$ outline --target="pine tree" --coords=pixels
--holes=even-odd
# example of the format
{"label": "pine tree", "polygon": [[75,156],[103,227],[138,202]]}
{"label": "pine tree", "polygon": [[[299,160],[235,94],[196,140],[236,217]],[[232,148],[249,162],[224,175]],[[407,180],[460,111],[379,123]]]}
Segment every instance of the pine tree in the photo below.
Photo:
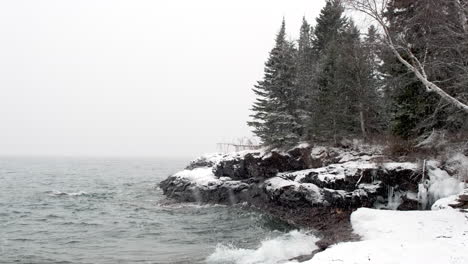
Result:
{"label": "pine tree", "polygon": [[285,22],[284,19],[281,28],[276,38],[275,46],[270,53],[268,60],[265,65],[265,72],[263,80],[258,82],[253,91],[257,95],[257,99],[252,108],[254,114],[252,115],[253,121],[247,123],[254,129],[254,133],[260,138],[265,145],[276,147],[288,146],[298,142],[300,136],[301,126],[298,121],[297,108],[297,99],[299,95],[295,86],[296,74],[296,60],[295,56],[296,52],[294,44],[286,39]]}

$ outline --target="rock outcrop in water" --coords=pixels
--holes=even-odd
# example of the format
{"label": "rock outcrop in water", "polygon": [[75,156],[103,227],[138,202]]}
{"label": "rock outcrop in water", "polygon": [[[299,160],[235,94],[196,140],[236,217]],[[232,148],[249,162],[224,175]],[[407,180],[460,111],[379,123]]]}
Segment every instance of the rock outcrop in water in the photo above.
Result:
{"label": "rock outcrop in water", "polygon": [[[415,200],[418,184],[421,179],[421,170],[417,164],[405,162],[397,162],[387,161],[373,149],[361,152],[336,148],[312,148],[308,146],[300,146],[287,152],[272,151],[266,153],[261,151],[255,152],[243,152],[232,154],[204,156],[194,161],[183,171],[171,176],[159,185],[166,196],[182,201],[193,202],[228,203],[235,203],[246,202],[256,204],[260,203],[278,205],[289,208],[322,207],[330,208],[351,209],[360,207],[385,206],[396,196],[400,199],[407,201],[404,205],[406,209],[416,209],[418,204],[410,201]],[[389,191],[393,197],[388,197]]]}
{"label": "rock outcrop in water", "polygon": [[302,145],[285,152],[277,151],[250,151],[227,154],[218,154],[204,156],[192,162],[186,169],[171,176],[159,184],[166,197],[185,202],[233,204],[244,203],[248,204],[296,225],[311,227],[322,232],[325,239],[318,243],[322,249],[335,242],[357,239],[351,231],[349,216],[356,209],[362,207],[396,210],[408,210],[427,209],[438,199],[463,192],[463,184],[450,177],[446,171],[441,169],[437,162],[428,162],[424,169],[421,163],[395,161],[382,155],[382,149],[374,146],[360,146],[358,150],[350,148],[313,147]]}

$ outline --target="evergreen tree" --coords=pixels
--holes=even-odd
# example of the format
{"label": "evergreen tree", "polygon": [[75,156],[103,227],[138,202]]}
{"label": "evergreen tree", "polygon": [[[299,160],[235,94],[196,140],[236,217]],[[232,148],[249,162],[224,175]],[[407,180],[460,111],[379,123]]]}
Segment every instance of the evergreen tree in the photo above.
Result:
{"label": "evergreen tree", "polygon": [[362,134],[365,138],[367,131],[364,118],[366,90],[369,74],[364,54],[360,40],[360,33],[351,19],[348,26],[344,30],[340,37],[341,41],[338,44],[335,74],[336,92],[335,104],[337,108],[333,110],[335,113],[336,125],[336,130],[335,134],[357,135],[361,129]]}
{"label": "evergreen tree", "polygon": [[344,99],[339,81],[338,65],[338,61],[340,54],[340,50],[344,44],[342,38],[347,24],[347,20],[343,15],[344,9],[339,0],[330,0],[322,10],[318,18],[314,33],[313,44],[314,53],[318,58],[315,86],[317,90],[317,94],[312,98],[315,105],[313,114],[314,126],[314,136],[319,139],[328,140],[332,138],[336,142],[339,132],[339,126],[343,118],[340,112],[343,111],[342,104]]}
{"label": "evergreen tree", "polygon": [[[314,30],[304,17],[296,47],[293,42],[287,40],[284,20],[265,66],[265,74],[252,91],[258,96],[253,106],[252,122],[247,122],[265,145],[275,147],[287,147],[301,140],[320,140],[337,142],[339,137],[360,136],[366,138],[370,134],[383,132],[387,127],[390,119],[390,129],[398,136],[409,138],[440,128],[453,130],[468,129],[467,115],[462,111],[435,94],[428,93],[409,67],[402,64],[389,49],[385,49],[375,27],[370,26],[364,39],[351,19],[345,17],[341,0],[327,0],[326,5],[321,11]],[[448,94],[458,98],[468,97],[466,90],[468,83],[468,36],[467,1],[435,0],[418,1],[397,0],[391,1],[385,16],[395,43],[406,43],[397,49],[411,52],[400,52],[405,60],[414,63],[423,61],[427,79],[437,83],[442,83]]]}
{"label": "evergreen tree", "polygon": [[368,30],[363,42],[364,56],[367,63],[369,73],[368,90],[367,88],[368,94],[367,100],[369,105],[366,118],[368,121],[367,127],[371,133],[384,133],[388,128],[389,116],[388,118],[387,109],[388,101],[386,95],[385,86],[383,81],[384,77],[382,72],[380,70],[380,66],[382,63],[380,56],[383,48],[379,35],[375,26],[371,25]]}
{"label": "evergreen tree", "polygon": [[341,97],[345,99],[341,104],[344,111],[342,114],[340,130],[350,135],[360,135],[366,139],[369,133],[373,133],[379,130],[379,114],[378,103],[380,99],[377,92],[378,86],[378,79],[376,70],[376,59],[373,55],[373,37],[371,32],[371,39],[367,38],[363,41],[361,41],[359,30],[351,19],[343,35],[343,45],[340,49],[340,53],[338,67],[338,76],[341,83]]}
{"label": "evergreen tree", "polygon": [[[422,133],[423,131],[417,129],[419,124],[428,117],[434,111],[433,107],[437,99],[435,95],[425,93],[425,88],[408,69],[397,60],[389,50],[383,56],[384,62],[383,69],[387,77],[386,81],[391,91],[392,104],[390,109],[392,113],[391,122],[391,129],[394,134],[403,138],[409,138]],[[408,3],[402,6],[402,1],[396,1],[389,6],[385,16],[389,22],[390,29],[394,35],[403,34],[408,28],[406,27],[407,21],[415,16],[415,8],[414,3]],[[413,44],[420,43],[420,39],[408,36],[408,40]],[[412,53],[418,53],[414,48]],[[411,34],[416,34],[414,30]]]}
{"label": "evergreen tree", "polygon": [[378,98],[376,90],[377,86],[376,79],[373,70],[373,65],[368,51],[365,44],[361,40],[359,30],[350,19],[340,38],[341,40],[338,47],[335,71],[335,87],[333,88],[337,97],[333,98],[335,109],[332,109],[334,117],[336,121],[334,134],[338,136],[361,136],[366,139],[370,131],[374,132],[377,127],[375,117],[378,113],[376,102]]}
{"label": "evergreen tree", "polygon": [[[455,97],[464,93],[467,82],[462,65],[467,65],[467,57],[466,32],[464,32],[465,22],[461,18],[464,14],[463,10],[459,9],[454,1],[443,0],[409,1],[398,0],[391,2],[385,15],[388,21],[391,32],[395,37],[396,41],[406,43],[412,54],[424,62],[426,71],[429,79],[439,83],[442,82],[445,91]],[[390,54],[389,56],[384,56],[384,71],[388,77],[386,80],[391,88],[393,103],[392,130],[395,134],[404,138],[409,138],[421,135],[434,129],[440,129],[459,130],[466,122],[466,114],[461,113],[451,105],[446,103],[436,94],[427,93],[424,87],[412,73]],[[408,61],[412,61],[410,57],[405,57]]]}
{"label": "evergreen tree", "polygon": [[300,29],[300,36],[298,41],[297,64],[297,78],[296,82],[297,92],[299,93],[298,100],[297,112],[301,126],[302,132],[300,135],[302,139],[306,140],[311,132],[311,128],[314,124],[312,117],[313,108],[314,104],[311,103],[311,97],[312,99],[317,92],[313,89],[315,61],[312,46],[312,35],[313,29],[304,17],[302,25]]}
{"label": "evergreen tree", "polygon": [[312,43],[315,53],[318,55],[327,49],[332,42],[337,42],[347,23],[347,19],[343,16],[344,8],[340,0],[327,0],[325,7],[321,11],[320,15],[316,20],[316,25],[315,29]]}
{"label": "evergreen tree", "polygon": [[296,61],[294,44],[286,39],[285,22],[284,19],[281,28],[276,38],[275,46],[270,53],[268,60],[265,65],[265,72],[263,80],[258,82],[253,91],[257,95],[257,99],[252,108],[254,114],[252,115],[253,121],[247,123],[254,129],[254,133],[262,140],[265,145],[277,147],[291,145],[299,141],[301,127],[297,113],[297,99],[299,95],[295,86],[296,76]]}

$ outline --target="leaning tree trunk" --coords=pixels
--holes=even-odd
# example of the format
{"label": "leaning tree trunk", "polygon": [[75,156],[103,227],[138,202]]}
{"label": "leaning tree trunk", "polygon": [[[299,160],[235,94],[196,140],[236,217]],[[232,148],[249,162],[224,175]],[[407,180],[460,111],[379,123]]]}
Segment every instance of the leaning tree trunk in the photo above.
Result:
{"label": "leaning tree trunk", "polygon": [[[410,70],[422,83],[426,88],[426,92],[433,92],[439,95],[443,99],[458,109],[468,114],[468,105],[460,101],[456,98],[450,95],[437,85],[429,80],[424,68],[424,63],[414,56],[409,49],[404,48],[411,59],[412,63],[405,59],[397,49],[408,45],[399,46],[395,44],[391,35],[388,27],[382,14],[383,14],[388,4],[392,0],[344,0],[355,10],[363,13],[374,19],[382,29],[384,34],[387,45],[400,62]],[[464,69],[468,70],[468,68]]]}

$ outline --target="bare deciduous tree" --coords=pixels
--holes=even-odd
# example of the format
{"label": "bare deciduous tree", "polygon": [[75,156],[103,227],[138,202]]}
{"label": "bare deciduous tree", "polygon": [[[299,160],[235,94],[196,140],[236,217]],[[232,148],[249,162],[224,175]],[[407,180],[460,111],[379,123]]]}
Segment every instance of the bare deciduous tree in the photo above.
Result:
{"label": "bare deciduous tree", "polygon": [[[468,114],[468,105],[448,93],[433,81],[429,80],[429,78],[425,68],[425,59],[416,57],[408,46],[408,44],[403,41],[394,39],[384,18],[384,13],[387,7],[393,0],[344,0],[348,7],[352,9],[365,14],[372,18],[378,25],[383,33],[384,38],[387,45],[399,61],[411,71],[422,83],[425,87],[427,92],[433,92],[437,94],[442,98],[457,108]],[[466,29],[466,11],[467,5],[465,1],[461,0],[452,0],[462,8],[461,23],[462,26],[465,31],[464,34],[467,34]],[[404,58],[411,58],[408,60]],[[468,66],[466,70],[468,73]]]}

